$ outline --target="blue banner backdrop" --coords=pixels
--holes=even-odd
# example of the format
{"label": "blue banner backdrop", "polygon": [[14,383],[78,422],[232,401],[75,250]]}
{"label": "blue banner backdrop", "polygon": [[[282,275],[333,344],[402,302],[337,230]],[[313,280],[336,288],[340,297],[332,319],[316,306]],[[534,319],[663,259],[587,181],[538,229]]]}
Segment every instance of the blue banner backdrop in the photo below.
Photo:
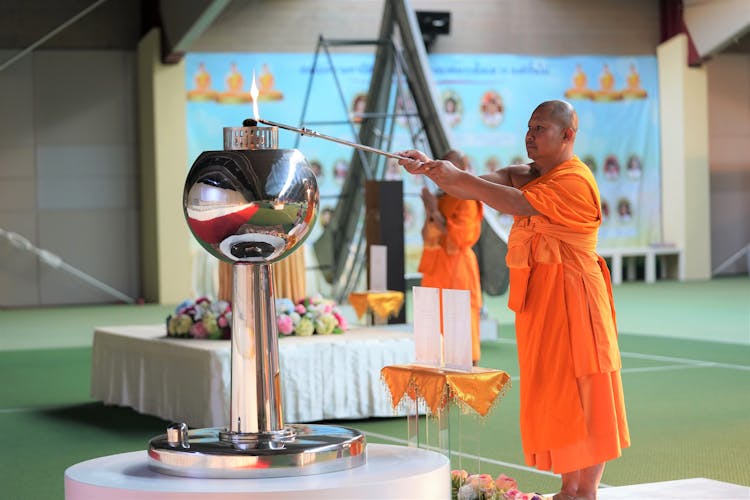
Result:
{"label": "blue banner backdrop", "polygon": [[[509,164],[527,162],[523,138],[531,112],[542,100],[565,99],[575,106],[580,117],[576,153],[594,172],[599,185],[605,217],[600,232],[600,248],[643,246],[661,242],[660,199],[660,166],[657,63],[654,56],[605,56],[589,55],[554,57],[503,55],[434,55],[428,57],[453,145],[467,154],[476,173],[481,174]],[[189,53],[185,58],[186,66],[188,155],[192,162],[203,150],[222,150],[222,127],[239,125],[253,114],[249,91],[254,74],[260,91],[259,108],[261,118],[299,127],[308,90],[309,96],[304,117],[306,126],[322,133],[356,142],[356,112],[361,109],[369,84],[373,61],[372,54],[332,54],[334,69],[321,57],[311,80],[312,54]],[[346,146],[281,130],[279,134],[280,148],[299,147],[316,171],[321,194],[321,218],[307,244],[316,240],[329,210],[335,206],[354,149]],[[415,272],[421,250],[422,205],[418,195],[424,180],[403,174],[396,165],[388,164],[385,177],[404,180],[407,272]],[[391,150],[398,150],[412,146],[405,117],[397,120]],[[492,216],[508,230],[513,219],[490,210]],[[352,116],[355,124],[345,123]]]}

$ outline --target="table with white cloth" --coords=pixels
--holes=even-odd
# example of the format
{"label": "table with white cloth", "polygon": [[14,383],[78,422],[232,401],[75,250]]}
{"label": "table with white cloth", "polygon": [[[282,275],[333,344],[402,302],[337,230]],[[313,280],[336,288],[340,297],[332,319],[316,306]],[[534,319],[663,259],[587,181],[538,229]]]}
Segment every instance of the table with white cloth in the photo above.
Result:
{"label": "table with white cloth", "polygon": [[[166,420],[184,422],[192,428],[205,427],[224,427],[228,424],[231,375],[230,340],[179,339],[167,337],[164,325],[99,327],[95,328],[92,355],[91,394],[93,398],[107,404],[130,407],[141,413],[157,416]],[[313,422],[321,420],[403,416],[405,411],[393,409],[388,391],[381,379],[380,370],[385,366],[412,362],[415,354],[413,336],[404,324],[384,327],[353,329],[341,335],[292,336],[278,339],[282,401],[285,423]]]}

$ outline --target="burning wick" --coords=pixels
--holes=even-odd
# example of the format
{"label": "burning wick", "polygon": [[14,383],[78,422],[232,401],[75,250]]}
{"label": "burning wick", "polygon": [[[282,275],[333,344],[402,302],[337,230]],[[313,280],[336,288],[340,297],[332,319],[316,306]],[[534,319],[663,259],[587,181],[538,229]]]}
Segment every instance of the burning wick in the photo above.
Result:
{"label": "burning wick", "polygon": [[259,109],[258,104],[259,90],[256,84],[255,75],[254,69],[253,71],[252,83],[250,93],[252,98],[253,106],[253,116],[256,121],[260,120],[259,119]]}

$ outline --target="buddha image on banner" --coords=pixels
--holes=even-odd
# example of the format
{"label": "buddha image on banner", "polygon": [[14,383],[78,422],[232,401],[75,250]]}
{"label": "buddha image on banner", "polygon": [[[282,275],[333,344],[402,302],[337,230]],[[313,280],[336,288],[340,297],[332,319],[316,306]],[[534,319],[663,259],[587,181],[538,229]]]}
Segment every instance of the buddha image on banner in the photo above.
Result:
{"label": "buddha image on banner", "polygon": [[[646,246],[661,241],[660,159],[657,66],[655,56],[605,56],[593,55],[545,57],[507,55],[431,54],[428,59],[434,77],[436,103],[451,137],[451,146],[464,152],[470,160],[472,170],[479,175],[513,164],[527,163],[524,139],[529,115],[542,100],[565,99],[574,105],[580,117],[575,153],[592,169],[600,188],[603,216],[599,239],[600,247]],[[247,97],[254,73],[260,90],[260,117],[298,127],[305,107],[305,121],[324,124],[313,127],[321,133],[356,143],[374,60],[373,54],[331,54],[332,66],[319,62],[313,80],[309,76],[314,54],[240,53],[191,53],[185,59],[188,155],[192,162],[202,151],[222,149],[222,127],[240,125],[244,119],[252,116],[252,101]],[[352,147],[280,130],[279,147],[300,149],[316,172],[321,196],[319,221],[305,245],[311,245],[320,235],[338,201],[354,152]],[[422,247],[421,226],[424,215],[419,193],[426,181],[418,176],[403,176],[396,164],[383,160],[382,179],[403,181],[404,188],[406,265],[407,273],[415,273]],[[391,111],[397,114],[389,148],[394,151],[414,147],[412,136],[420,127],[412,97],[394,93]],[[485,213],[505,229],[509,229],[513,218],[486,207]],[[308,83],[311,91],[305,102]]]}

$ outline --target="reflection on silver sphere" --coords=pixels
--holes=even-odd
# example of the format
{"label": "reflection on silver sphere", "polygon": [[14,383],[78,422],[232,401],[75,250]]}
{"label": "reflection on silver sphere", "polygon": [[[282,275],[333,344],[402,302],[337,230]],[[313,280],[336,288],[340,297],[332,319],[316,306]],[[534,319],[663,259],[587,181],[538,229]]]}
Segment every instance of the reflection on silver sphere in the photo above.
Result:
{"label": "reflection on silver sphere", "polygon": [[297,248],[309,234],[315,222],[319,197],[317,183],[313,172],[302,154],[297,149],[265,149],[259,150],[217,151],[204,152],[197,158],[187,177],[183,195],[183,206],[186,219],[194,236],[209,253],[229,263],[241,262],[265,264],[281,260]]}

